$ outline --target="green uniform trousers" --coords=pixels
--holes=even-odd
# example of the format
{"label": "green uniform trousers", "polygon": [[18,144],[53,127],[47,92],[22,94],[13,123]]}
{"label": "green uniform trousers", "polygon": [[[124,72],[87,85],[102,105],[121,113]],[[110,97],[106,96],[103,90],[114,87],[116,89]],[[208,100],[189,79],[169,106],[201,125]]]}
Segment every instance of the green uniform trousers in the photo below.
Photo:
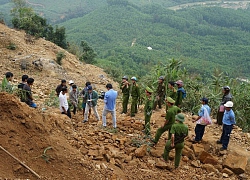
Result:
{"label": "green uniform trousers", "polygon": [[132,97],[131,110],[131,116],[135,116],[135,113],[137,113],[137,104],[138,98],[136,97]]}
{"label": "green uniform trousers", "polygon": [[158,129],[155,136],[154,143],[158,143],[159,140],[161,136],[164,132],[168,130],[168,138],[169,140],[171,136],[170,131],[170,130],[172,126],[172,124],[170,125],[169,124],[165,125],[162,129],[162,127],[158,128]]}
{"label": "green uniform trousers", "polygon": [[122,101],[122,105],[123,109],[122,108],[122,113],[127,113],[127,109],[129,98],[129,94],[127,95],[123,95]]}
{"label": "green uniform trousers", "polygon": [[150,135],[150,122],[151,116],[152,114],[148,115],[145,115],[145,133],[146,135]]}
{"label": "green uniform trousers", "polygon": [[153,108],[155,110],[158,104],[159,109],[163,108],[162,107],[162,106],[164,99],[163,97],[159,97],[159,100],[155,99],[154,105]]}
{"label": "green uniform trousers", "polygon": [[171,140],[168,140],[165,146],[164,152],[163,156],[164,160],[168,161],[169,159],[169,154],[172,149],[175,148],[175,166],[176,168],[179,167],[181,157],[182,153],[182,149],[184,148],[184,142],[180,143],[178,143],[173,147],[171,147]]}

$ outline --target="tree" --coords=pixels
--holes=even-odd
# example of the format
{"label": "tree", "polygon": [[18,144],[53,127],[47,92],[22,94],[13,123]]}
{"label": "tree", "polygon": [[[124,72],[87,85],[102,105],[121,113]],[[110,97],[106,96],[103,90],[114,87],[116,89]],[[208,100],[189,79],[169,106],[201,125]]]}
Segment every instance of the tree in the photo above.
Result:
{"label": "tree", "polygon": [[83,49],[83,53],[80,58],[80,61],[83,61],[88,64],[92,64],[96,63],[95,57],[98,55],[94,52],[94,50],[86,43],[88,42],[83,41],[81,42],[81,46]]}
{"label": "tree", "polygon": [[21,29],[25,30],[25,32],[31,35],[38,37],[44,37],[48,40],[52,42],[65,49],[67,48],[65,30],[65,28],[56,26],[55,33],[52,26],[48,24],[46,19],[41,17],[34,12],[33,9],[27,6],[26,1],[22,0],[12,0],[13,4],[14,2],[14,6],[11,11],[12,17],[13,15],[12,23],[14,27],[14,28]]}

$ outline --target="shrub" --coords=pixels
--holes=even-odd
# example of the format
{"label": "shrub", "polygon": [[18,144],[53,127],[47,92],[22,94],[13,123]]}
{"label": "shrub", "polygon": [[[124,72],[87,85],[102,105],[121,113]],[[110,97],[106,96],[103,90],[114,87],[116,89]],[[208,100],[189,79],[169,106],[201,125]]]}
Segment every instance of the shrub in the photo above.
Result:
{"label": "shrub", "polygon": [[5,48],[12,50],[16,50],[17,46],[13,43],[9,43],[9,45]]}
{"label": "shrub", "polygon": [[60,65],[62,65],[62,60],[65,56],[64,52],[60,51],[59,53],[58,51],[56,58],[56,62]]}

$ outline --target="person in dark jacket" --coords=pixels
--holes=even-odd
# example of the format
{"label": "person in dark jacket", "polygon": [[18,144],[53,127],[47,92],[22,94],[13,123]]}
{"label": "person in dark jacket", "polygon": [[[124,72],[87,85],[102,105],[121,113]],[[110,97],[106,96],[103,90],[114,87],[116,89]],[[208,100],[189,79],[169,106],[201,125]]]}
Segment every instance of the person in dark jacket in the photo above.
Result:
{"label": "person in dark jacket", "polygon": [[176,84],[178,88],[177,91],[177,95],[175,103],[176,106],[181,107],[182,102],[186,95],[186,92],[184,88],[183,87],[183,81],[181,80],[179,80],[174,83]]}
{"label": "person in dark jacket", "polygon": [[56,90],[56,94],[59,98],[60,91],[61,92],[63,87],[66,87],[67,88],[66,84],[66,80],[62,79],[61,82],[61,84],[57,86]]}
{"label": "person in dark jacket", "polygon": [[222,99],[220,105],[218,109],[217,116],[217,122],[215,122],[219,125],[222,125],[222,121],[224,113],[224,104],[226,104],[226,102],[231,101],[232,101],[232,97],[233,98],[231,93],[230,92],[230,87],[228,86],[224,86],[222,89],[223,94]]}

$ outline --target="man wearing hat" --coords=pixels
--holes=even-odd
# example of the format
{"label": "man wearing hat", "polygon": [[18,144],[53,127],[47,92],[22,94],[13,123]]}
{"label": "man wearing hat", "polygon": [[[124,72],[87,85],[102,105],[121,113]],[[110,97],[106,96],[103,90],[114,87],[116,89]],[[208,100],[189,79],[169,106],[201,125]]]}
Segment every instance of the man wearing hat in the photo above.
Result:
{"label": "man wearing hat", "polygon": [[137,113],[137,104],[140,97],[140,92],[138,84],[136,83],[137,79],[136,77],[133,77],[131,78],[132,82],[131,93],[132,99],[131,108],[131,112],[130,116],[133,117],[135,116],[135,113]]}
{"label": "man wearing hat", "polygon": [[225,107],[225,111],[223,117],[222,124],[223,122],[223,127],[222,134],[220,140],[217,141],[217,144],[222,144],[222,148],[221,146],[220,150],[227,150],[227,149],[229,142],[231,132],[234,124],[236,124],[235,117],[235,115],[232,109],[233,105],[233,103],[232,101],[228,101],[228,102],[224,104]]}
{"label": "man wearing hat", "polygon": [[87,91],[84,95],[84,100],[85,98],[87,102],[86,104],[84,116],[84,120],[83,121],[84,123],[88,121],[88,115],[89,109],[93,108],[94,114],[97,120],[99,121],[100,119],[99,115],[97,111],[97,101],[99,97],[97,92],[94,90],[93,90],[91,85],[88,85],[87,87]]}
{"label": "man wearing hat", "polygon": [[194,120],[192,121],[197,123],[195,129],[195,133],[196,135],[193,141],[195,143],[197,143],[201,141],[203,137],[205,130],[205,128],[207,124],[204,123],[206,122],[201,121],[207,117],[205,116],[209,116],[210,118],[211,109],[208,105],[208,99],[205,97],[204,96],[201,100],[202,106],[198,113],[198,117]]}
{"label": "man wearing hat", "polygon": [[182,149],[184,148],[184,139],[188,134],[188,127],[184,124],[183,123],[185,120],[185,118],[183,114],[180,113],[175,116],[176,123],[172,125],[170,132],[171,134],[171,139],[168,140],[165,146],[163,157],[164,160],[167,161],[169,160],[169,154],[172,149],[175,148],[175,168],[178,168],[179,166],[182,153]]}
{"label": "man wearing hat", "polygon": [[158,80],[158,86],[156,92],[156,96],[154,104],[153,110],[155,110],[157,105],[158,105],[159,109],[161,109],[161,107],[164,97],[166,93],[166,88],[164,82],[164,77],[162,76],[160,76]]}
{"label": "man wearing hat", "polygon": [[222,125],[222,121],[225,109],[224,108],[224,104],[227,102],[232,100],[232,94],[230,92],[230,87],[228,86],[224,86],[222,89],[223,96],[219,107],[218,109],[217,116],[217,122],[215,122],[219,125]]}
{"label": "man wearing hat", "polygon": [[167,97],[167,100],[168,110],[166,114],[165,119],[166,119],[163,125],[159,128],[158,129],[155,135],[155,139],[151,141],[155,144],[157,144],[161,136],[164,132],[168,130],[169,131],[168,138],[169,140],[171,136],[170,131],[171,128],[175,121],[175,116],[176,114],[181,112],[181,109],[173,104],[176,102],[172,99],[173,98]]}
{"label": "man wearing hat", "polygon": [[120,87],[120,88],[122,91],[123,96],[122,97],[122,110],[121,114],[125,113],[126,115],[127,111],[127,107],[129,99],[130,83],[128,82],[128,78],[127,76],[123,76],[122,81]]}
{"label": "man wearing hat", "polygon": [[183,87],[183,81],[181,80],[176,81],[175,83],[177,86],[178,87],[176,100],[175,103],[176,106],[181,107],[182,101],[186,96],[186,92],[184,88]]}
{"label": "man wearing hat", "polygon": [[154,103],[152,95],[153,91],[151,88],[147,87],[146,87],[145,91],[146,95],[146,102],[144,108],[145,125],[145,129],[144,131],[146,135],[150,135],[150,120],[152,113],[153,103]]}

